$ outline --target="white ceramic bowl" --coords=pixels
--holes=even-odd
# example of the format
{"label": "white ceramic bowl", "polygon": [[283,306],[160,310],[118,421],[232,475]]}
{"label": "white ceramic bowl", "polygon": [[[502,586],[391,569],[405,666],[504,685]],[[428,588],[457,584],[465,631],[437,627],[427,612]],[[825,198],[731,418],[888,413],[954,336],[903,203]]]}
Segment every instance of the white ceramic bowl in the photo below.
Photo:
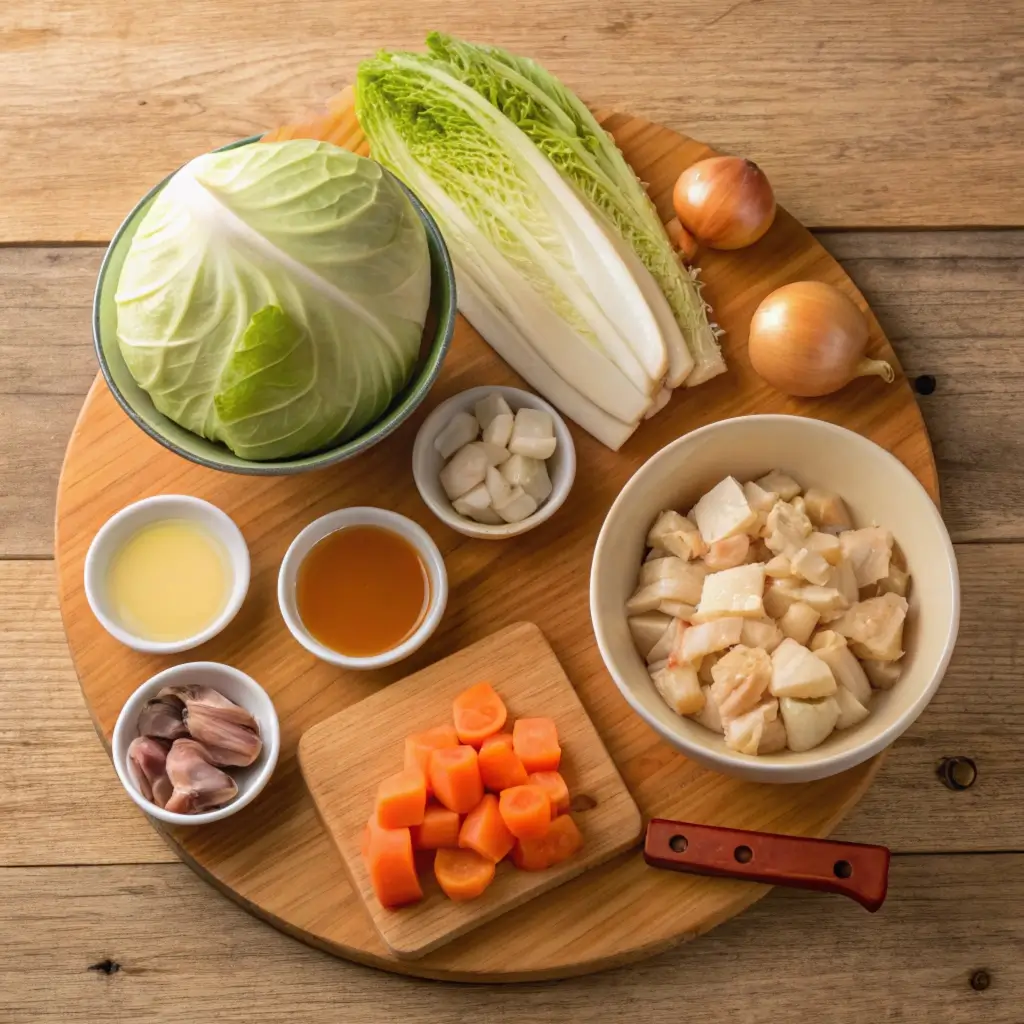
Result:
{"label": "white ceramic bowl", "polygon": [[[576,456],[572,437],[564,420],[550,404],[530,392],[507,386],[483,386],[469,389],[450,398],[433,410],[418,430],[413,449],[413,476],[421,497],[434,514],[444,523],[463,535],[476,538],[498,540],[520,535],[548,520],[565,501],[572,487],[576,470]],[[524,407],[542,410],[552,416],[557,444],[555,452],[546,464],[552,485],[552,493],[533,515],[517,523],[494,525],[480,524],[456,513],[440,482],[440,474],[445,462],[434,446],[435,439],[457,413],[465,411],[472,412],[477,401],[494,392],[500,393],[514,412]]]}
{"label": "white ceramic bowl", "polygon": [[[297,535],[289,547],[281,564],[278,579],[278,601],[285,623],[297,641],[310,652],[325,661],[342,667],[356,669],[375,669],[398,662],[418,650],[436,629],[445,611],[448,595],[448,580],[443,558],[437,546],[423,528],[411,520],[394,512],[372,507],[351,507],[329,513],[312,522]],[[299,566],[314,545],[328,535],[344,528],[358,525],[373,526],[392,531],[405,539],[416,548],[427,571],[430,585],[430,600],[426,614],[416,631],[397,647],[374,656],[356,657],[342,654],[323,645],[308,632],[298,612],[296,598],[296,583]]]}
{"label": "white ceramic bowl", "polygon": [[[145,681],[126,702],[116,722],[112,742],[112,758],[117,775],[134,802],[147,814],[165,823],[192,826],[217,821],[235,814],[254,800],[270,779],[277,763],[280,749],[280,728],[274,705],[265,690],[246,674],[227,665],[215,662],[190,662],[167,669]],[[144,704],[165,686],[190,684],[210,686],[249,711],[259,724],[263,747],[257,760],[249,767],[224,769],[238,784],[239,792],[235,800],[221,808],[197,814],[184,814],[168,812],[150,801],[139,791],[128,769],[127,754],[129,745],[138,735],[138,718]]]}
{"label": "white ceramic bowl", "polygon": [[[858,765],[888,746],[912,724],[936,692],[951,657],[959,622],[959,582],[953,547],[938,510],[916,478],[891,454],[858,434],[815,419],[764,414],[725,420],[687,434],[655,454],[634,474],[611,507],[599,536],[592,565],[590,601],[593,626],[604,662],[628,703],[666,740],[701,765],[735,776],[761,782],[802,782],[826,777]],[[821,746],[807,752],[749,756],[729,750],[720,736],[673,712],[660,698],[633,643],[623,605],[633,591],[649,525],[666,507],[687,511],[699,497],[728,474],[744,482],[775,468],[789,471],[805,487],[818,485],[843,496],[857,526],[877,524],[889,529],[904,552],[912,578],[902,677],[891,691],[874,693],[869,717],[855,727],[833,733]]]}
{"label": "white ceramic bowl", "polygon": [[[229,624],[242,606],[250,582],[250,561],[248,549],[241,531],[229,516],[211,503],[189,495],[160,495],[141,500],[122,509],[108,520],[96,534],[87,553],[84,570],[84,583],[88,603],[102,626],[120,642],[133,649],[152,654],[170,654],[190,650],[213,638]],[[231,585],[228,601],[220,615],[205,629],[190,637],[175,641],[153,641],[135,635],[120,622],[110,605],[106,591],[106,576],[112,558],[125,542],[141,528],[151,523],[169,519],[187,519],[200,524],[219,540],[228,556]]]}

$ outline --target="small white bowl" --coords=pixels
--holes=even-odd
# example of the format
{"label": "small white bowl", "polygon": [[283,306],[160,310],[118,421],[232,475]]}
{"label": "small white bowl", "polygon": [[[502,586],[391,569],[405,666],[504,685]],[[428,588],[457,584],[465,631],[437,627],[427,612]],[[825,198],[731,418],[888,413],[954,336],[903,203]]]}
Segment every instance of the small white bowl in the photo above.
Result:
{"label": "small white bowl", "polygon": [[[135,691],[123,707],[115,725],[112,743],[112,758],[118,777],[131,798],[146,814],[168,824],[194,826],[221,820],[235,814],[253,801],[266,785],[274,771],[280,753],[280,726],[272,700],[263,688],[246,674],[230,666],[215,662],[190,662],[167,669],[150,678]],[[249,767],[224,769],[238,784],[238,796],[222,808],[197,814],[185,814],[169,812],[148,800],[138,789],[128,768],[127,754],[130,743],[138,736],[138,719],[144,704],[165,686],[191,684],[209,686],[249,711],[259,724],[263,747],[257,760]]]}
{"label": "small white bowl", "polygon": [[[394,512],[373,507],[351,507],[329,513],[312,522],[295,537],[282,560],[278,578],[278,602],[286,625],[297,641],[310,652],[324,661],[343,667],[363,670],[380,668],[400,661],[419,649],[436,629],[445,611],[448,595],[448,579],[442,555],[436,545],[423,528],[411,520]],[[391,531],[402,537],[415,547],[427,571],[430,587],[430,600],[426,614],[416,631],[397,647],[377,655],[361,657],[344,655],[323,645],[308,632],[298,612],[296,597],[296,581],[300,565],[314,545],[327,536],[344,528],[363,525],[374,526]]]}
{"label": "small white bowl", "polygon": [[[250,582],[250,561],[248,549],[241,531],[229,516],[211,503],[189,495],[160,495],[141,500],[123,508],[104,524],[93,539],[85,560],[84,581],[87,600],[98,621],[115,638],[132,649],[151,654],[171,654],[190,650],[213,638],[231,622],[243,604]],[[190,637],[174,641],[153,641],[135,635],[118,620],[110,606],[106,590],[106,577],[112,558],[125,542],[141,528],[155,522],[170,519],[186,519],[200,524],[219,540],[228,556],[231,585],[228,601],[220,615],[205,629]]]}
{"label": "small white bowl", "polygon": [[[576,454],[571,434],[564,420],[550,404],[530,392],[507,386],[482,386],[466,390],[448,399],[432,411],[418,431],[413,448],[413,476],[421,497],[434,514],[444,523],[463,535],[476,538],[496,540],[509,538],[527,532],[550,518],[565,501],[572,487],[576,470]],[[524,407],[546,411],[552,418],[557,444],[555,452],[546,463],[552,485],[552,492],[534,514],[517,523],[494,525],[481,524],[456,513],[440,482],[440,473],[446,462],[434,446],[435,439],[457,413],[465,411],[472,412],[477,401],[495,392],[501,394],[514,412]]]}
{"label": "small white bowl", "polygon": [[[593,626],[605,665],[631,707],[668,742],[704,766],[748,780],[764,782],[804,782],[827,777],[856,766],[890,745],[915,721],[936,692],[951,657],[959,624],[959,582],[953,547],[936,505],[910,471],[894,456],[861,435],[822,421],[794,416],[756,415],[720,421],[685,435],[656,453],[633,475],[610,508],[597,542],[591,573],[590,603]],[[730,750],[719,735],[672,711],[657,693],[630,635],[624,604],[634,589],[649,527],[661,510],[671,508],[687,511],[700,496],[729,474],[744,482],[776,468],[790,472],[805,487],[820,486],[844,497],[856,526],[880,525],[891,531],[906,557],[911,578],[902,675],[892,690],[874,692],[868,717],[858,725],[832,734],[822,745],[809,751],[750,756]]]}

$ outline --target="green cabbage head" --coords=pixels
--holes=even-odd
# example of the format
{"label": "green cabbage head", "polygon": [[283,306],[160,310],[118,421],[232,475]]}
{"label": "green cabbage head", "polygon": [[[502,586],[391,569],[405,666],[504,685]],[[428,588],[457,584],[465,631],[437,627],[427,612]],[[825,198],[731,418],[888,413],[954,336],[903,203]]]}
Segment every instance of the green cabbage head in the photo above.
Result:
{"label": "green cabbage head", "polygon": [[299,140],[251,145],[198,157],[175,174],[144,216],[126,258],[116,292],[119,345],[128,368],[160,412],[187,429],[224,445],[247,460],[277,460],[309,453],[348,440],[380,417],[407,382],[416,359],[429,301],[430,269],[425,228],[405,192],[378,164],[327,143]]}

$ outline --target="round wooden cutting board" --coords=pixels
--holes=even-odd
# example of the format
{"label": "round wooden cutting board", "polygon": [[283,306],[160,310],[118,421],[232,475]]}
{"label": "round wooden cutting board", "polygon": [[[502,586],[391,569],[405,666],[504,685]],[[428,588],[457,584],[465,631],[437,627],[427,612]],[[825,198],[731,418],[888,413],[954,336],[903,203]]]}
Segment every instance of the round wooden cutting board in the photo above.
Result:
{"label": "round wooden cutting board", "polygon": [[[629,477],[648,457],[677,436],[715,420],[750,413],[786,412],[828,419],[868,436],[898,456],[937,499],[936,471],[925,427],[904,375],[888,388],[876,379],[857,381],[835,397],[813,401],[789,400],[754,376],[746,356],[747,322],[760,299],[785,282],[811,278],[833,282],[868,307],[842,269],[802,226],[781,209],[769,234],[752,248],[732,253],[705,252],[700,260],[707,296],[723,329],[729,372],[705,385],[677,392],[670,404],[615,454],[573,427],[579,458],[575,486],[564,508],[546,524],[516,539],[497,543],[464,539],[433,518],[413,487],[410,462],[414,433],[431,408],[460,390],[482,384],[522,384],[461,317],[440,379],[417,414],[371,453],[317,473],[269,479],[222,474],[192,465],[151,441],[121,411],[99,377],[89,393],[68,446],[58,493],[56,550],[62,614],[74,663],[98,731],[107,744],[125,698],[148,676],[176,661],[221,660],[248,672],[270,692],[280,716],[283,749],[277,773],[260,799],[231,819],[196,829],[168,829],[167,836],[187,863],[246,908],[306,942],[353,960],[415,975],[469,981],[560,977],[614,965],[703,933],[765,895],[766,887],[654,870],[633,850],[416,961],[398,961],[387,954],[320,823],[295,761],[298,739],[309,727],[378,689],[513,622],[534,621],[545,633],[644,815],[819,837],[827,835],[867,790],[879,759],[833,778],[804,785],[757,785],[703,770],[666,745],[628,708],[602,665],[587,612],[591,553],[606,510]],[[374,673],[347,672],[316,660],[293,640],[278,613],[275,594],[278,563],[297,532],[324,512],[350,505],[378,505],[407,515],[427,528],[444,554],[452,586],[447,613],[433,640],[405,663]],[[249,596],[238,618],[222,635],[196,651],[170,659],[148,656],[125,649],[101,629],[86,603],[82,568],[88,546],[105,519],[130,502],[159,493],[192,493],[219,505],[237,521],[251,549],[253,573]],[[711,152],[706,146],[640,118],[615,113],[604,121],[667,219],[672,185],[683,168]],[[893,353],[871,314],[870,354],[894,361]]]}

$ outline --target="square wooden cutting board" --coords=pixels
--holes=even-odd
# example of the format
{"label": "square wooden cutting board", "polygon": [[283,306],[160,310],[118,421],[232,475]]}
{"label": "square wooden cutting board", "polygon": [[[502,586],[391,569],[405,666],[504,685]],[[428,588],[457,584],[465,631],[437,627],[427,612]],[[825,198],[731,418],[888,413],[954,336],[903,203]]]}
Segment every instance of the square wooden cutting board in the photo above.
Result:
{"label": "square wooden cutting board", "polygon": [[[396,957],[415,959],[628,849],[638,841],[643,826],[640,813],[541,629],[529,622],[511,626],[379,692],[311,728],[301,737],[298,754],[301,769],[322,819],[382,939]],[[451,902],[439,888],[427,858],[420,871],[425,898],[412,906],[391,910],[382,907],[374,895],[360,852],[360,834],[373,809],[377,787],[382,778],[403,769],[404,736],[450,721],[452,700],[465,688],[483,680],[491,683],[506,703],[510,725],[518,717],[550,716],[557,724],[562,751],[561,770],[574,801],[572,814],[584,838],[584,849],[569,861],[543,872],[520,872],[507,859],[499,865],[494,882],[480,898],[466,902]]]}

